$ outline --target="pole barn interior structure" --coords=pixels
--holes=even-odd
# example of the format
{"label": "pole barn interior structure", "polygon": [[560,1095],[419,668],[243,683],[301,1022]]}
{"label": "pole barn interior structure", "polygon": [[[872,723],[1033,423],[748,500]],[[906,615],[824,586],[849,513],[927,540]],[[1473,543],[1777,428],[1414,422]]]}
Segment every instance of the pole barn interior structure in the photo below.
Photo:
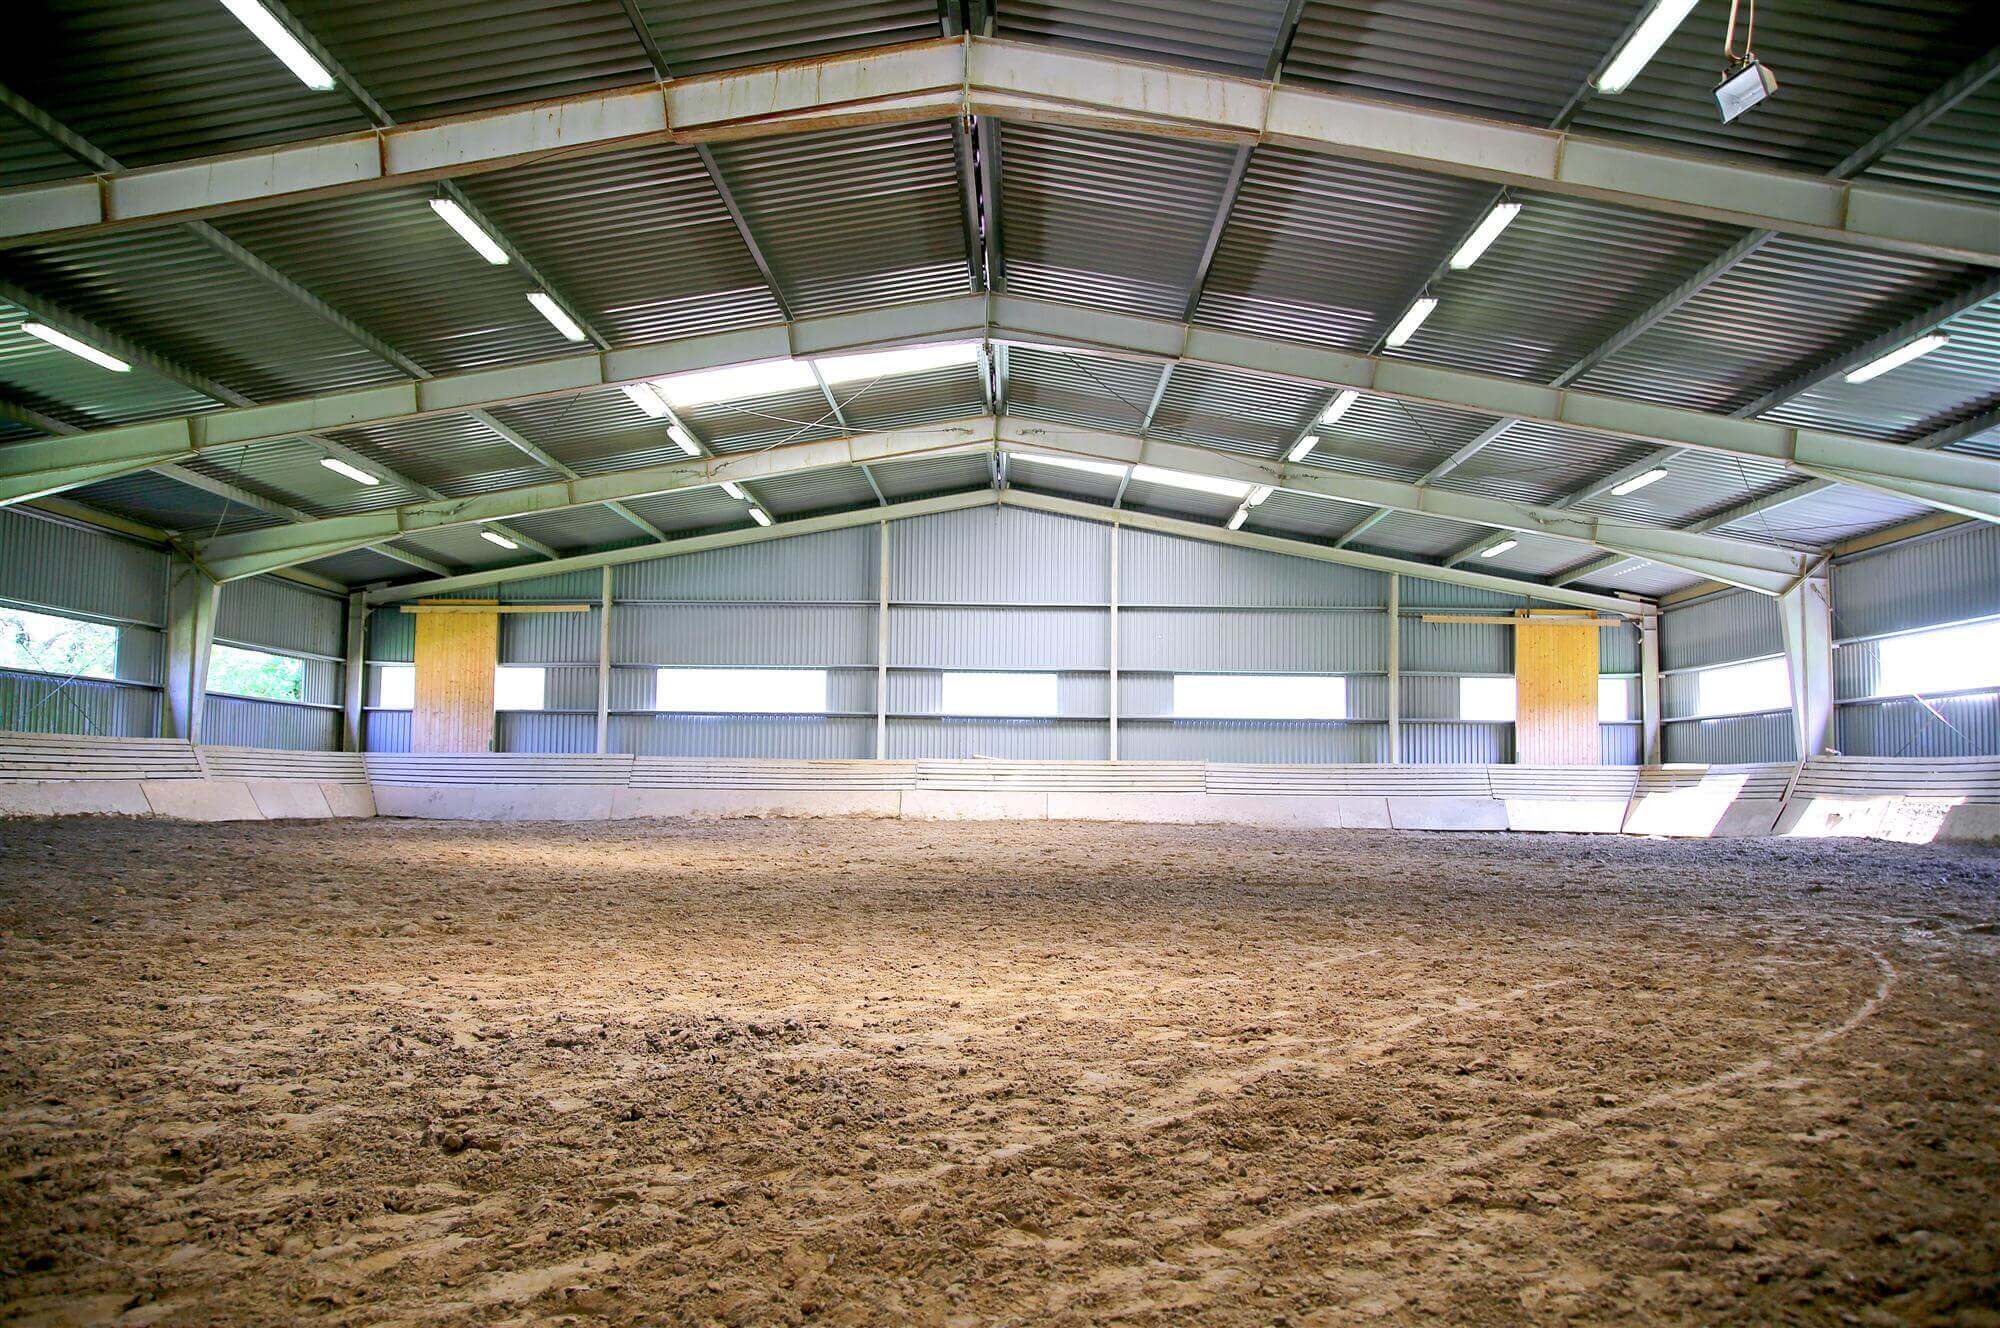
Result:
{"label": "pole barn interior structure", "polygon": [[1005,1324],[2000,1323],[2000,7],[1957,0],[22,0],[0,63],[0,1324]]}

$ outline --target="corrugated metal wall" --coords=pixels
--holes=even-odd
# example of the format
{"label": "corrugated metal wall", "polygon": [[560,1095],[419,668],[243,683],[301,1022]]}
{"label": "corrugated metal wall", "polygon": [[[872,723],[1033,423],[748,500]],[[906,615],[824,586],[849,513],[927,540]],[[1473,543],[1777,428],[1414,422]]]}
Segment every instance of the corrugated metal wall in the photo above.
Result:
{"label": "corrugated metal wall", "polygon": [[115,736],[156,736],[159,722],[159,689],[163,679],[163,627],[168,559],[164,551],[15,508],[0,510],[0,604],[113,624],[120,632],[116,681],[57,678],[31,672],[0,671],[0,730]]}
{"label": "corrugated metal wall", "polygon": [[1697,674],[1700,669],[1783,655],[1784,649],[1776,599],[1747,591],[1730,591],[1666,608],[1661,615],[1663,757],[1670,763],[1735,763],[1791,761],[1796,759],[1790,711],[1697,719]]}
{"label": "corrugated metal wall", "polygon": [[342,598],[274,578],[262,577],[226,583],[220,590],[215,637],[217,643],[299,657],[304,661],[303,698],[296,703],[210,693],[205,701],[202,740],[211,744],[336,751],[340,743],[340,704],[344,666],[346,604]]}

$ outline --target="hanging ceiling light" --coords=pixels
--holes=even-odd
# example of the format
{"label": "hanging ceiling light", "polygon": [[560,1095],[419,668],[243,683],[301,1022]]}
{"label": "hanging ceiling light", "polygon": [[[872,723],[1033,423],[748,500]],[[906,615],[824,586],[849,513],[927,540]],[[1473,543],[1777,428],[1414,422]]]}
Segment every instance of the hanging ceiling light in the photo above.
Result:
{"label": "hanging ceiling light", "polygon": [[431,208],[453,231],[491,265],[506,265],[510,258],[496,240],[477,224],[454,199],[440,197],[430,200]]}
{"label": "hanging ceiling light", "polygon": [[480,532],[481,538],[495,545],[507,550],[516,550],[520,547],[517,542],[493,530],[485,529]]}
{"label": "hanging ceiling light", "polygon": [[1495,205],[1449,260],[1448,266],[1454,270],[1464,270],[1473,266],[1522,210],[1522,203],[1502,202]]}
{"label": "hanging ceiling light", "polygon": [[550,323],[563,337],[573,342],[586,341],[586,335],[580,326],[546,293],[536,291],[528,294],[527,299]]}
{"label": "hanging ceiling light", "polygon": [[333,75],[306,50],[302,42],[256,0],[222,0],[223,7],[233,15],[305,85],[314,91],[331,91],[336,85]]}
{"label": "hanging ceiling light", "polygon": [[1930,334],[1907,343],[1846,374],[1844,381],[1850,384],[1864,383],[1936,350],[1947,344],[1950,338],[1943,334]]}
{"label": "hanging ceiling light", "polygon": [[336,457],[323,457],[320,462],[323,467],[359,484],[372,487],[381,483],[380,477]]}
{"label": "hanging ceiling light", "polygon": [[1649,63],[1695,7],[1697,0],[1658,0],[1595,79],[1593,85],[1598,92],[1609,95],[1622,93]]}
{"label": "hanging ceiling light", "polygon": [[19,325],[23,332],[80,358],[115,372],[127,372],[132,368],[130,364],[44,323],[29,321]]}
{"label": "hanging ceiling light", "polygon": [[1477,556],[1484,558],[1491,558],[1512,550],[1518,546],[1518,540],[1511,538],[1500,541],[1481,550]]}
{"label": "hanging ceiling light", "polygon": [[1665,477],[1668,472],[1662,468],[1654,468],[1628,479],[1613,487],[1609,492],[1614,496],[1625,496],[1643,489]]}
{"label": "hanging ceiling light", "polygon": [[1409,341],[1438,305],[1439,299],[1426,296],[1415,301],[1399,320],[1385,339],[1385,346],[1392,349],[1400,347]]}

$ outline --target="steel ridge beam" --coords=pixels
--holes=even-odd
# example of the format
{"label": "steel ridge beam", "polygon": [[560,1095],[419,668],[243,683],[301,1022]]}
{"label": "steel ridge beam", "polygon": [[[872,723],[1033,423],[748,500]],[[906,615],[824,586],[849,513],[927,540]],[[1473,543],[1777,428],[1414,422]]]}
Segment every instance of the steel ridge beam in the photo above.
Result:
{"label": "steel ridge beam", "polygon": [[1656,608],[1648,601],[1553,587],[1549,585],[1317,544],[1302,540],[1205,524],[1197,521],[1114,508],[1090,502],[1010,489],[999,493],[1000,504],[1198,540],[1377,571],[1403,575],[1635,617],[1649,616]]}
{"label": "steel ridge beam", "polygon": [[949,456],[991,448],[997,423],[991,416],[976,416],[929,426],[798,443],[751,452],[699,456],[635,469],[539,483],[481,494],[329,517],[310,522],[224,535],[196,543],[191,553],[214,580],[225,582],[420,533],[639,498],[732,482],[738,484],[808,471],[918,457]]}
{"label": "steel ridge beam", "polygon": [[365,602],[372,606],[459,592],[518,580],[538,578],[824,532],[996,504],[1000,497],[989,488],[822,515],[782,520],[769,527],[756,526],[558,558],[549,562],[521,564],[435,579],[376,588],[364,592]]}
{"label": "steel ridge beam", "polygon": [[701,143],[865,124],[982,115],[1247,145],[1270,144],[1767,230],[1988,266],[2000,266],[2000,210],[1942,194],[1800,174],[1755,164],[1667,152],[1598,138],[1190,69],[968,35],[632,86],[206,159],[0,190],[0,244],[34,243],[126,225],[188,219],[332,195],[437,181],[562,155],[573,156],[655,142]]}

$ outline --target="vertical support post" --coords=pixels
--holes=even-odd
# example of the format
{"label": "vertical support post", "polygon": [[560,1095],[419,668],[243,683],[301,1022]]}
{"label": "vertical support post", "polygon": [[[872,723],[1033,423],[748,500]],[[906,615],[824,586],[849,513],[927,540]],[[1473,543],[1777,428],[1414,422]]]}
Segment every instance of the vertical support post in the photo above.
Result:
{"label": "vertical support post", "polygon": [[890,554],[889,522],[878,522],[878,569],[877,672],[875,693],[876,711],[875,755],[878,760],[886,759],[886,729],[889,640],[889,576]]}
{"label": "vertical support post", "polygon": [[184,556],[174,555],[169,569],[165,707],[162,719],[162,736],[196,742],[201,740],[209,662],[219,604],[219,585],[199,567]]}
{"label": "vertical support post", "polygon": [[359,752],[363,750],[363,717],[366,671],[365,655],[366,627],[368,612],[364,596],[359,592],[349,595],[347,607],[342,712],[342,751]]}
{"label": "vertical support post", "polygon": [[608,729],[610,702],[611,640],[611,620],[613,601],[613,570],[608,565],[602,569],[597,659],[596,732],[596,750],[600,755],[608,752]]}
{"label": "vertical support post", "polygon": [[1402,763],[1400,624],[1400,575],[1392,573],[1388,579],[1387,624],[1387,684],[1388,756],[1391,764]]}
{"label": "vertical support post", "polygon": [[1641,665],[1640,695],[1642,728],[1641,764],[1658,765],[1663,763],[1659,618],[1649,614],[1639,622]]}
{"label": "vertical support post", "polygon": [[1779,609],[1789,675],[1797,757],[1803,762],[1834,748],[1832,665],[1832,619],[1830,579],[1824,562],[1779,597]]}
{"label": "vertical support post", "polygon": [[1119,630],[1121,525],[1115,521],[1110,526],[1109,591],[1109,629],[1108,714],[1109,721],[1108,752],[1110,761],[1119,761],[1119,723],[1120,653]]}

